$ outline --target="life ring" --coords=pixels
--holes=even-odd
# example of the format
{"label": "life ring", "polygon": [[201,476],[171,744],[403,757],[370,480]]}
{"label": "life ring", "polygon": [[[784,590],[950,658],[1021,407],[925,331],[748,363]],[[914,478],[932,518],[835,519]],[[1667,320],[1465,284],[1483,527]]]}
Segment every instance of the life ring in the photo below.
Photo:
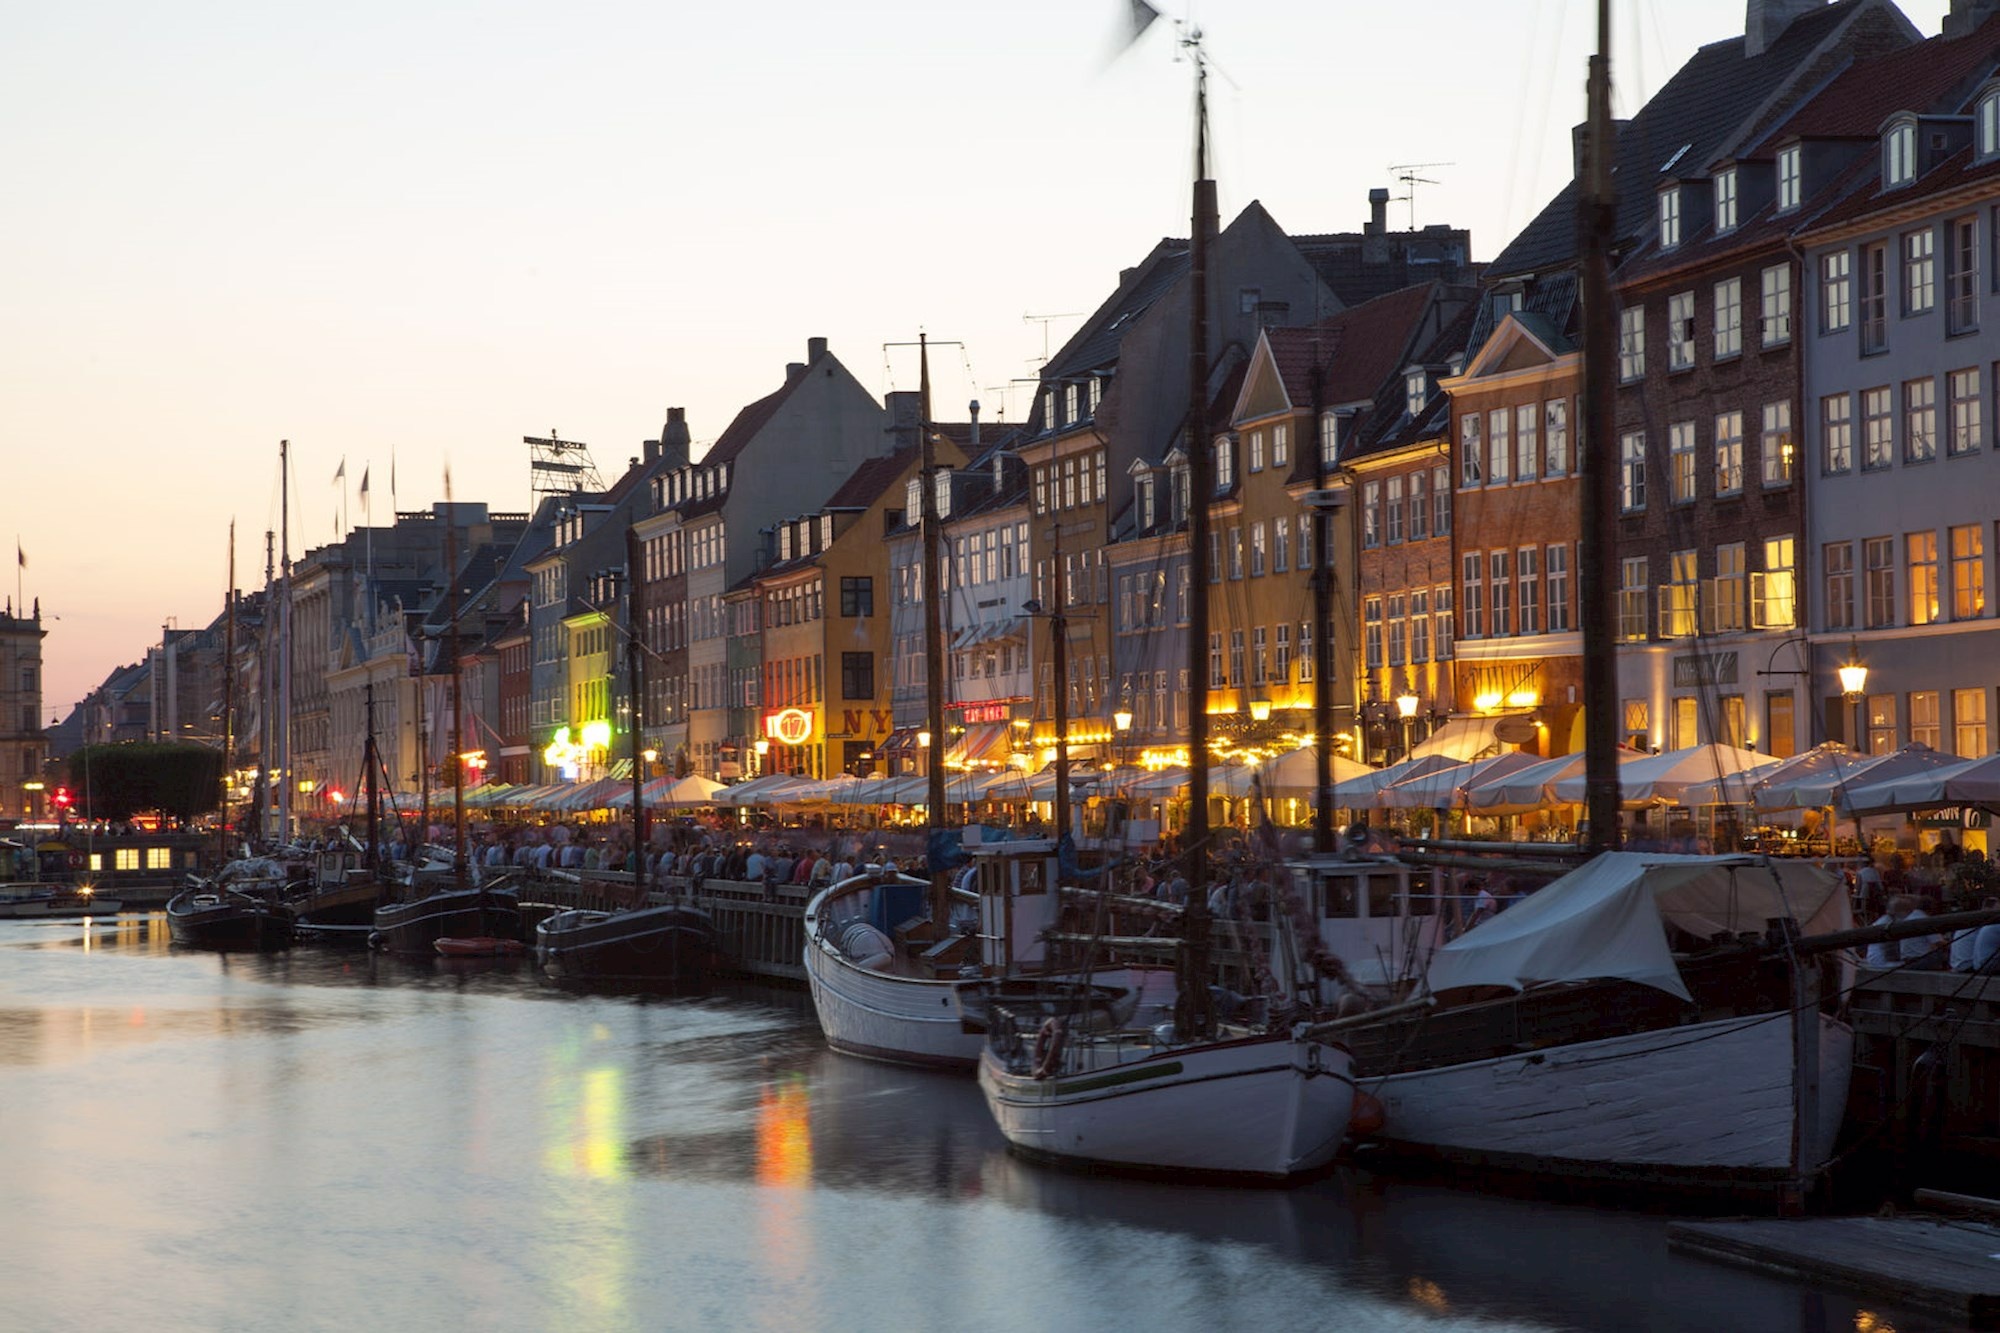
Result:
{"label": "life ring", "polygon": [[1051,1078],[1058,1072],[1065,1039],[1065,1029],[1057,1019],[1052,1017],[1045,1020],[1038,1030],[1034,1043],[1032,1073],[1037,1080]]}

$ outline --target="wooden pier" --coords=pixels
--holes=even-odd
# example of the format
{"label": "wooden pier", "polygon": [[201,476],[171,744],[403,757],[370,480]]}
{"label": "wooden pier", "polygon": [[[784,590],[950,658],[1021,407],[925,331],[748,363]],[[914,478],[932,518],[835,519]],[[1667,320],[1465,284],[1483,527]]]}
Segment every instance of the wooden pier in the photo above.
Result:
{"label": "wooden pier", "polygon": [[2000,1101],[2000,976],[1903,969],[1880,973],[1862,972],[1852,996],[1851,1018],[1856,1034],[1856,1064],[1850,1106],[1850,1129],[1877,1135],[1891,1155],[1969,1157],[2000,1163],[2000,1126],[1993,1114]]}

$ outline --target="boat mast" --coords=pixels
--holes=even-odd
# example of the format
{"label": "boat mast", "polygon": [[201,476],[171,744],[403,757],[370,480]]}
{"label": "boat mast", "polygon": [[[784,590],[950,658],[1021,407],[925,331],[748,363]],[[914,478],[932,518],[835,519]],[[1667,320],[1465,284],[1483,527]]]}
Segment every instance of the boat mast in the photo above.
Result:
{"label": "boat mast", "polygon": [[278,690],[279,694],[278,837],[289,841],[293,835],[291,795],[293,778],[292,773],[291,699],[292,647],[291,562],[289,552],[289,446],[287,440],[281,440],[281,508]]}
{"label": "boat mast", "polygon": [[1216,187],[1208,172],[1206,64],[1199,31],[1191,29],[1181,42],[1190,53],[1196,76],[1196,129],[1191,229],[1188,444],[1190,493],[1189,517],[1190,619],[1187,643],[1191,703],[1189,719],[1190,808],[1184,848],[1187,881],[1197,891],[1205,884],[1209,834],[1208,810],[1209,792],[1207,696],[1209,686],[1206,651],[1211,630],[1208,603],[1210,523],[1209,506],[1213,498],[1212,457],[1207,418],[1208,371],[1208,241],[1216,222]]}
{"label": "boat mast", "polygon": [[627,527],[627,633],[625,638],[631,713],[629,738],[634,816],[634,866],[637,906],[645,903],[647,891],[647,848],[649,839],[648,814],[644,798],[643,740],[645,684],[643,636],[644,631],[643,570],[643,543],[635,528]]}
{"label": "boat mast", "polygon": [[374,721],[374,682],[369,680],[365,689],[364,779],[367,805],[367,845],[364,855],[364,864],[370,873],[379,877],[381,867],[379,859],[380,791],[378,778],[379,756],[376,743]]}
{"label": "boat mast", "polygon": [[[1310,513],[1314,563],[1311,579],[1313,617],[1311,645],[1316,656],[1313,662],[1313,720],[1315,753],[1314,852],[1324,855],[1335,851],[1332,734],[1332,696],[1329,677],[1333,658],[1331,590],[1332,570],[1332,526],[1325,509],[1315,506]],[[1317,433],[1324,409],[1324,367],[1319,363],[1317,348],[1311,374],[1311,430]],[[1328,453],[1315,442],[1308,446],[1303,439],[1300,447],[1312,447],[1315,457],[1315,488],[1324,493]]]}
{"label": "boat mast", "polygon": [[451,756],[454,820],[453,874],[456,886],[461,889],[466,886],[468,873],[463,779],[462,674],[458,638],[460,611],[455,531],[456,514],[452,499],[450,475],[447,467],[445,475],[447,523],[445,536],[448,616],[446,647],[450,655]]}
{"label": "boat mast", "polygon": [[1609,63],[1610,0],[1598,0],[1598,49],[1589,62],[1586,149],[1579,203],[1583,335],[1582,438],[1582,507],[1579,551],[1585,721],[1587,850],[1593,854],[1618,848],[1620,795],[1616,755],[1615,569],[1617,512],[1615,430],[1612,368],[1616,350],[1610,272],[1616,202],[1611,176],[1610,72]]}
{"label": "boat mast", "polygon": [[[946,823],[946,786],[943,753],[947,740],[944,722],[943,597],[935,475],[936,462],[931,412],[931,392],[926,334],[920,332],[919,438],[920,442],[920,520],[925,646],[926,724],[933,741],[925,757],[927,781],[926,797],[930,825],[934,830]],[[940,934],[949,927],[949,872],[934,863],[928,867],[931,884],[931,920]]]}
{"label": "boat mast", "polygon": [[228,860],[230,825],[230,809],[229,794],[234,762],[234,687],[236,610],[234,518],[229,528],[228,572],[225,602],[225,643],[222,663],[223,760],[221,814],[219,833],[220,852],[223,860]]}

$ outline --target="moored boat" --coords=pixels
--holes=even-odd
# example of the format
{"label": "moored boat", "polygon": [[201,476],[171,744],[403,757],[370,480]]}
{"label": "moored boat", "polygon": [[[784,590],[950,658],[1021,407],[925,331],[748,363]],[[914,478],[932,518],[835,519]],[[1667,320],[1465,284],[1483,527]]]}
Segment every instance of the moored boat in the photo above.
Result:
{"label": "moored boat", "polygon": [[507,889],[442,885],[425,892],[421,888],[411,891],[415,896],[378,905],[373,912],[374,933],[371,942],[380,949],[399,954],[431,954],[439,938],[521,938],[521,916],[516,893]]}
{"label": "moored boat", "polygon": [[288,948],[293,941],[295,921],[292,911],[273,896],[217,885],[200,884],[181,891],[168,901],[166,912],[172,942],[180,946],[221,951],[261,951]]}
{"label": "moored boat", "polygon": [[66,918],[84,916],[116,914],[123,906],[121,899],[97,894],[91,887],[27,883],[9,885],[0,890],[0,919],[31,918]]}
{"label": "moored boat", "polygon": [[567,982],[678,991],[701,986],[710,975],[717,957],[717,932],[711,913],[689,904],[672,903],[623,911],[576,909],[558,912],[537,925],[535,943],[537,961],[551,977]]}

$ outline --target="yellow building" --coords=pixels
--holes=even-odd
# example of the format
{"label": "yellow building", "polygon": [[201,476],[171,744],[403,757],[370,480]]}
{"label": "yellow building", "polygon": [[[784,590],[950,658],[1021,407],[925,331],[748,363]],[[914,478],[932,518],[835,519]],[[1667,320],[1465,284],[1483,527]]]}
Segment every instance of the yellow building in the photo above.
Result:
{"label": "yellow building", "polygon": [[613,638],[618,632],[611,615],[602,608],[618,595],[613,588],[605,587],[592,590],[609,594],[608,598],[590,597],[583,608],[563,618],[562,627],[567,642],[565,696],[567,719],[556,727],[543,759],[569,781],[585,780],[608,776],[617,757],[613,746],[623,738],[612,714],[612,670],[622,657],[614,652]]}

